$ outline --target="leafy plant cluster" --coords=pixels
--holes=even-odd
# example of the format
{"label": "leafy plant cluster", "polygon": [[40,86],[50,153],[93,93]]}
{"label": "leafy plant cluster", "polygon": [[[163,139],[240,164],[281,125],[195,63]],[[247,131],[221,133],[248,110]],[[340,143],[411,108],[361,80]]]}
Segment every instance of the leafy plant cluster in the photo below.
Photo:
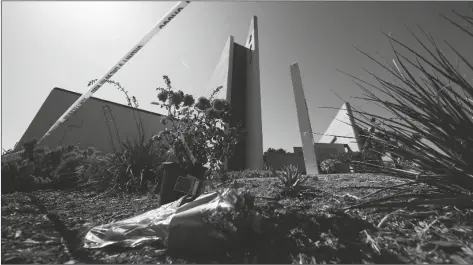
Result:
{"label": "leafy plant cluster", "polygon": [[[127,105],[131,107],[136,128],[138,134],[135,139],[128,139],[122,140],[115,122],[115,118],[109,107],[104,109],[104,116],[108,126],[110,120],[115,129],[109,128],[110,137],[112,137],[114,130],[120,142],[118,147],[114,147],[115,152],[109,156],[106,161],[107,167],[106,174],[111,180],[111,189],[127,192],[140,192],[140,193],[159,190],[159,186],[162,178],[162,164],[166,159],[166,155],[164,146],[146,137],[142,117],[138,110],[139,104],[137,100],[134,96],[130,96],[128,91],[121,83],[111,80],[106,81],[115,87],[124,94],[127,101]],[[89,82],[89,86],[96,82],[96,79]]]}
{"label": "leafy plant cluster", "polygon": [[153,141],[145,139],[143,135],[133,141],[128,140],[122,143],[123,152],[112,155],[109,161],[110,167],[107,169],[112,178],[113,188],[126,192],[140,192],[142,193],[151,191],[155,192],[159,189],[163,172],[162,169],[162,164],[166,159],[166,155],[164,147]]}
{"label": "leafy plant cluster", "polygon": [[60,147],[50,150],[42,148],[34,149],[36,142],[35,138],[24,144],[24,151],[22,159],[5,163],[2,163],[2,193],[6,193],[18,191],[31,191],[50,188],[61,189],[71,188],[78,184],[80,180],[80,174],[76,171],[77,167],[84,165],[86,159],[89,153],[94,153],[93,148],[83,152],[75,146]]}
{"label": "leafy plant cluster", "polygon": [[35,149],[31,152],[25,152],[22,159],[2,164],[2,193],[21,191],[32,191],[46,189],[67,189],[85,187],[98,191],[113,190],[127,192],[148,192],[159,188],[160,166],[163,161],[156,158],[164,158],[161,148],[156,148],[155,143],[141,139],[132,142],[124,142],[124,151],[120,153],[104,154],[93,148],[81,150],[76,146],[57,147],[53,150]]}
{"label": "leafy plant cluster", "polygon": [[268,154],[269,153],[279,153],[284,154],[288,152],[285,149],[281,148],[278,149],[272,148],[271,147],[267,149],[264,153],[264,155]]}
{"label": "leafy plant cluster", "polygon": [[340,173],[338,170],[337,166],[343,164],[340,160],[331,158],[332,159],[327,159],[321,162],[320,164],[320,168],[323,173],[330,174]]}
{"label": "leafy plant cluster", "polygon": [[231,106],[226,100],[215,98],[215,95],[220,91],[222,87],[215,89],[210,97],[211,98],[199,97],[196,102],[192,95],[185,94],[181,91],[174,91],[169,78],[164,75],[165,88],[161,87],[157,88],[159,100],[151,103],[167,110],[167,115],[161,119],[161,123],[170,127],[153,137],[154,140],[163,144],[167,148],[168,160],[179,163],[185,166],[193,164],[202,166],[208,164],[211,171],[222,170],[225,162],[232,155],[234,150],[243,131],[242,126],[233,120]]}
{"label": "leafy plant cluster", "polygon": [[269,154],[274,153],[280,154],[284,154],[288,153],[285,149],[281,148],[277,149],[269,147],[263,154],[264,166],[265,171],[266,170],[271,170],[271,167],[268,165],[267,160]]}
{"label": "leafy plant cluster", "polygon": [[[222,167],[224,161],[231,153],[241,131],[238,126],[229,126],[228,124],[231,120],[231,108],[226,101],[213,98],[220,88],[216,89],[209,100],[201,96],[196,103],[192,95],[185,94],[181,91],[173,91],[169,77],[163,76],[167,88],[158,88],[158,102],[151,103],[166,109],[168,114],[160,121],[167,128],[159,134],[147,139],[145,135],[142,119],[137,109],[139,105],[135,97],[130,97],[128,91],[118,82],[109,80],[108,82],[124,93],[129,106],[132,107],[138,134],[136,139],[120,141],[120,145],[114,153],[109,155],[101,162],[107,167],[103,173],[109,180],[109,190],[116,190],[126,192],[155,192],[159,190],[163,174],[163,162],[174,161],[186,165],[192,162],[190,158],[194,158],[196,163],[202,165],[209,163],[212,169]],[[113,113],[109,110],[104,110],[104,115],[108,125],[111,120],[115,128],[109,128],[111,138],[114,130],[120,140]],[[97,80],[92,80],[89,85],[93,84]],[[185,143],[189,149],[186,151]]]}

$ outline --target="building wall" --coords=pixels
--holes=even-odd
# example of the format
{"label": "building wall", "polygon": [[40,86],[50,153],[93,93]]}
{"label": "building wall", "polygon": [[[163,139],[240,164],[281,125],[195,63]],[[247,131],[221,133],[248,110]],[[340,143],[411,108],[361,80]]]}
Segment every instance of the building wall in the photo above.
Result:
{"label": "building wall", "polygon": [[[165,127],[160,122],[162,116],[158,114],[142,110],[133,109],[127,106],[91,97],[81,108],[79,108],[66,122],[62,124],[49,136],[42,141],[39,146],[46,146],[50,148],[54,148],[60,145],[78,145],[82,148],[95,147],[106,152],[112,152],[116,149],[120,150],[119,138],[121,141],[128,139],[132,140],[137,139],[138,133],[135,118],[137,119],[141,116],[144,126],[145,136],[147,139],[165,129]],[[22,144],[27,141],[33,138],[40,139],[53,124],[80,96],[81,94],[58,88],[54,88],[45,101],[25,132],[20,141],[18,148],[22,150]],[[103,109],[105,106],[109,106],[111,114],[109,119],[109,123],[106,122]],[[112,115],[115,120],[116,128],[111,119]]]}

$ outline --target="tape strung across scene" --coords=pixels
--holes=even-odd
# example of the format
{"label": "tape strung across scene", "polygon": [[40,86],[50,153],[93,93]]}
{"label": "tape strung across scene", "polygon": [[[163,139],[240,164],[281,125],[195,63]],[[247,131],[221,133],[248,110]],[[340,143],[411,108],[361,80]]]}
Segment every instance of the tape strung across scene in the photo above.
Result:
{"label": "tape strung across scene", "polygon": [[[97,80],[91,88],[77,99],[50,128],[38,142],[38,144],[48,136],[71,116],[102,86],[135,55],[160,31],[184,9],[191,1],[182,1],[173,6],[159,21],[131,50],[123,56],[124,57],[110,69],[104,76]],[[2,162],[7,162],[18,159],[23,151],[18,152],[2,156]]]}

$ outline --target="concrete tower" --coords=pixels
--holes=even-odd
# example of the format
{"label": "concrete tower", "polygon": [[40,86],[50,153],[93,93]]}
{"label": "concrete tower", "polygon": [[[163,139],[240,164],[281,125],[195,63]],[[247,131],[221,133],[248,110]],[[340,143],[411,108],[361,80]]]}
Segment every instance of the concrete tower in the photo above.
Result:
{"label": "concrete tower", "polygon": [[260,80],[259,57],[259,42],[257,21],[257,17],[253,17],[245,44],[244,46],[234,42],[233,36],[229,37],[224,47],[219,61],[210,79],[208,87],[206,91],[206,95],[210,94],[213,90],[219,86],[223,86],[222,92],[216,97],[226,98],[232,105],[235,120],[233,122],[242,124],[246,131],[246,135],[239,143],[232,157],[227,161],[227,168],[231,170],[254,169],[263,169],[263,145],[261,101]]}
{"label": "concrete tower", "polygon": [[247,71],[246,84],[246,100],[247,104],[246,115],[246,128],[248,132],[246,156],[246,166],[250,169],[263,169],[264,164],[263,159],[263,146],[262,123],[261,95],[260,84],[259,50],[259,42],[257,17],[253,17],[251,23],[245,47],[248,49]]}
{"label": "concrete tower", "polygon": [[315,152],[313,136],[309,117],[307,105],[303,89],[299,66],[296,62],[295,64],[291,65],[290,68],[292,83],[294,92],[294,96],[296,105],[299,127],[301,137],[303,153],[306,170],[306,174],[319,174],[317,161]]}

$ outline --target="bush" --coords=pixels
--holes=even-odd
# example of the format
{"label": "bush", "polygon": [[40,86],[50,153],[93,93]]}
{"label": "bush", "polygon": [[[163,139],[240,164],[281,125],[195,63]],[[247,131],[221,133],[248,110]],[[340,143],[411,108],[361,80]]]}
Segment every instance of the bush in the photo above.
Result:
{"label": "bush", "polygon": [[[162,176],[162,164],[166,159],[165,147],[155,140],[156,136],[148,140],[145,136],[144,126],[142,118],[138,109],[139,105],[136,97],[128,95],[128,90],[117,81],[109,80],[106,82],[111,84],[124,94],[128,104],[132,109],[135,121],[138,137],[132,140],[127,139],[121,143],[121,152],[115,150],[115,153],[88,159],[87,168],[81,168],[81,172],[92,178],[89,182],[99,184],[101,189],[107,187],[111,189],[126,192],[140,192],[155,191],[159,188],[160,180]],[[186,96],[180,91],[174,95],[162,90],[158,95],[159,101],[165,101],[169,100],[173,104],[188,104],[194,100]],[[108,108],[104,113],[106,120],[110,119],[115,124],[114,118],[110,110]],[[89,82],[89,86],[97,81],[97,78]],[[118,136],[118,129],[115,125],[115,130]],[[167,120],[162,120],[163,124],[167,123]]]}
{"label": "bush", "polygon": [[323,173],[330,174],[342,173],[338,170],[339,165],[343,165],[343,164],[340,160],[336,159],[326,159],[320,163],[320,167]]}
{"label": "bush", "polygon": [[119,154],[113,155],[109,161],[111,167],[110,172],[112,176],[114,186],[120,190],[128,192],[149,192],[149,186],[154,186],[154,191],[159,190],[159,185],[160,185],[163,172],[162,169],[162,164],[167,159],[166,149],[157,142],[153,140],[145,140],[143,134],[140,138],[132,142],[128,140],[123,144],[124,152]]}
{"label": "bush", "polygon": [[67,189],[76,187],[80,184],[89,181],[92,165],[102,164],[100,175],[106,176],[106,168],[103,155],[99,155],[95,149],[91,148],[85,151],[81,150],[76,146],[67,146],[65,147],[59,147],[52,150],[46,150],[39,148],[32,150],[20,160],[6,163],[2,163],[2,193],[17,192],[25,192],[52,188],[57,189]]}
{"label": "bush", "polygon": [[232,119],[232,109],[230,103],[222,99],[214,99],[215,95],[221,90],[221,86],[215,89],[209,98],[203,97],[198,98],[197,104],[191,105],[194,101],[191,95],[185,94],[181,91],[174,91],[169,77],[163,76],[167,88],[156,88],[159,92],[158,97],[159,100],[151,103],[165,109],[168,115],[162,118],[161,123],[172,125],[167,129],[159,134],[154,139],[165,144],[170,154],[169,158],[174,162],[179,163],[185,167],[192,164],[202,166],[208,166],[210,170],[223,170],[224,161],[232,155],[243,132],[242,126]]}
{"label": "bush", "polygon": [[25,160],[15,161],[6,163],[2,163],[2,193],[8,193],[18,191],[29,191],[33,188],[31,186],[34,181],[32,175],[34,170],[34,166],[32,162]]}
{"label": "bush", "polygon": [[[6,193],[18,191],[33,191],[52,187],[58,184],[61,178],[57,177],[57,169],[60,165],[62,160],[61,156],[64,151],[64,148],[58,148],[52,151],[45,152],[44,149],[38,149],[34,150],[34,144],[26,143],[27,147],[21,160],[2,163],[2,193]],[[30,142],[35,144],[35,141]]]}
{"label": "bush", "polygon": [[62,150],[63,153],[61,157],[61,161],[57,168],[53,170],[53,174],[52,174],[54,185],[53,183],[54,188],[58,189],[62,189],[71,188],[75,186],[79,180],[79,176],[76,174],[76,170],[79,166],[84,164],[85,157],[84,157],[82,152],[77,148],[66,148],[69,150]]}

